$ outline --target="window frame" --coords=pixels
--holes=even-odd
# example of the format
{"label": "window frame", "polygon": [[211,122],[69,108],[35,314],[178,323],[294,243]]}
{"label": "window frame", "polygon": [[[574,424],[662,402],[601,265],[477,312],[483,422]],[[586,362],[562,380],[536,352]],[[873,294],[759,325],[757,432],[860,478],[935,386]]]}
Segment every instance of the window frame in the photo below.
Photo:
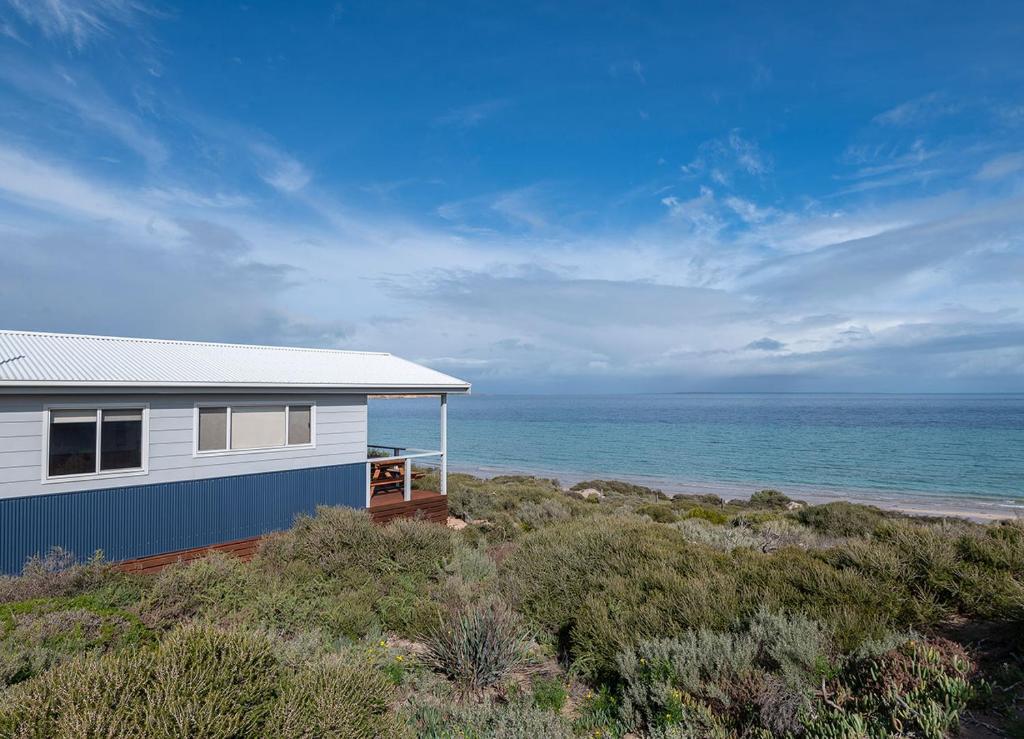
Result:
{"label": "window frame", "polygon": [[[150,406],[148,402],[119,402],[72,402],[43,404],[42,420],[41,483],[48,484],[141,476],[149,475]],[[94,410],[96,414],[96,472],[53,476],[49,475],[49,455],[52,412],[60,410]],[[106,410],[142,410],[141,437],[141,467],[109,470],[100,470],[102,439],[102,413]]]}
{"label": "window frame", "polygon": [[[193,419],[193,457],[197,458],[267,453],[278,453],[283,451],[316,449],[317,445],[317,404],[315,400],[303,399],[275,399],[271,400],[198,401],[194,404]],[[232,410],[234,406],[242,407],[265,406],[284,406],[285,444],[281,446],[262,447],[249,449],[230,449],[232,433]],[[208,450],[204,451],[199,449],[199,408],[226,408],[226,420],[227,448],[222,450]],[[310,442],[302,444],[288,444],[290,410],[292,406],[308,406],[310,410]]]}

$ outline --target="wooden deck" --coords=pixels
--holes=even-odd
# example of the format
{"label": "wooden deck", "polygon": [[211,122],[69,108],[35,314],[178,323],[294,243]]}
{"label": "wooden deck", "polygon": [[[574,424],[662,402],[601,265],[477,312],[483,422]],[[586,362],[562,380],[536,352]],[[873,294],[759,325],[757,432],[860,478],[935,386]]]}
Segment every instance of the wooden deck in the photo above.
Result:
{"label": "wooden deck", "polygon": [[405,501],[401,491],[375,493],[371,499],[371,504],[369,510],[371,520],[377,523],[385,523],[398,518],[414,518],[420,516],[427,520],[438,523],[445,524],[448,518],[448,505],[447,496],[443,496],[436,492],[420,490],[412,490],[412,501]]}

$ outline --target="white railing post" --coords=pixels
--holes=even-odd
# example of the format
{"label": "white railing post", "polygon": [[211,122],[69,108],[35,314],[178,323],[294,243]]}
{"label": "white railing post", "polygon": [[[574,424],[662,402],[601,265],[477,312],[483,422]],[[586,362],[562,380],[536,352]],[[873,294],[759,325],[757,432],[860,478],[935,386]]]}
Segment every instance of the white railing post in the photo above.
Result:
{"label": "white railing post", "polygon": [[448,460],[447,453],[447,394],[441,394],[440,399],[440,473],[439,491],[441,495],[447,495],[447,464]]}
{"label": "white railing post", "polygon": [[411,501],[412,497],[411,483],[412,477],[412,459],[406,458],[404,462],[404,499],[406,502]]}
{"label": "white railing post", "polygon": [[372,462],[366,462],[366,487],[365,492],[366,508],[370,508],[372,495]]}

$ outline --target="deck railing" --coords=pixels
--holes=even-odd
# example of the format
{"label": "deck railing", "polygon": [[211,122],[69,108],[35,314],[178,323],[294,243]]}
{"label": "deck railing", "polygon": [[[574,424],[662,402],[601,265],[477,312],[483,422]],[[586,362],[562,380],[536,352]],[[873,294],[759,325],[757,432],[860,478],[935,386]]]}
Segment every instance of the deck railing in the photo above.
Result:
{"label": "deck railing", "polygon": [[[389,466],[403,465],[403,476],[402,480],[403,498],[407,502],[412,500],[413,460],[425,460],[436,456],[441,476],[439,487],[441,495],[446,495],[446,475],[445,454],[441,451],[389,445],[368,444],[368,453],[366,465],[366,506],[370,507],[375,487],[385,487],[397,485],[397,479],[382,479],[374,480],[374,467],[383,468]],[[385,450],[385,456],[370,456],[370,450]]]}

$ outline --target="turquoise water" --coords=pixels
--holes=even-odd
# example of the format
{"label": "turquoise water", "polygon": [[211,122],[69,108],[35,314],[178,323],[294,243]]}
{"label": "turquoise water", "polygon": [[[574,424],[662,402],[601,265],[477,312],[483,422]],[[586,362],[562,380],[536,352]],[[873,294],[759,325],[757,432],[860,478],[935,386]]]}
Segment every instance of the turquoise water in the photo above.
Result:
{"label": "turquoise water", "polygon": [[[519,471],[555,475],[566,481],[594,475],[663,483],[669,487],[750,491],[770,486],[786,490],[870,494],[891,498],[903,495],[982,499],[1013,506],[1024,504],[1024,395],[816,395],[794,394],[667,394],[610,396],[457,396],[449,399],[449,455],[452,468],[486,472]],[[438,448],[438,401],[434,399],[370,400],[370,442]]]}

